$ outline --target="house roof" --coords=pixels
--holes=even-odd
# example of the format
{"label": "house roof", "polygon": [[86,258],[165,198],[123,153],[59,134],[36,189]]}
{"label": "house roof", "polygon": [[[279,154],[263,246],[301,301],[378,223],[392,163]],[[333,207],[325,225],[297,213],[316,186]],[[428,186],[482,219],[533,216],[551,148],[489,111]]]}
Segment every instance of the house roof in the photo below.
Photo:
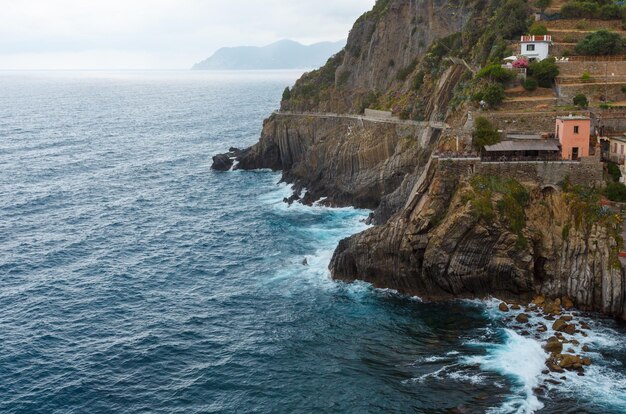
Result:
{"label": "house roof", "polygon": [[507,133],[506,136],[508,140],[541,140],[542,138],[540,134],[530,133],[517,132],[513,132],[511,133]]}
{"label": "house roof", "polygon": [[569,116],[561,116],[557,117],[557,119],[566,121],[567,120],[591,120],[591,118],[583,116],[574,116],[570,114]]}
{"label": "house roof", "polygon": [[524,36],[521,36],[521,43],[538,42],[547,42],[551,43],[552,41],[552,36],[550,35],[528,35]]}
{"label": "house roof", "polygon": [[526,141],[505,141],[492,145],[484,147],[486,152],[505,152],[528,151],[541,151],[550,152],[548,151],[558,152],[559,150],[558,142],[554,140],[530,140]]}

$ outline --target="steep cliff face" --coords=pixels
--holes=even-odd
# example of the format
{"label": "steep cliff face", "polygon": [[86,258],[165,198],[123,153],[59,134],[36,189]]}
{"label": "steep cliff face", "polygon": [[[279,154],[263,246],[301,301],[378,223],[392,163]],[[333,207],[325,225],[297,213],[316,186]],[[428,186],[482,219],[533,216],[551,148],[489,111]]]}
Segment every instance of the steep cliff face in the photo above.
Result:
{"label": "steep cliff face", "polygon": [[406,176],[425,163],[431,152],[431,130],[422,126],[393,123],[378,123],[349,117],[275,115],[265,123],[260,142],[249,150],[240,159],[237,168],[246,169],[269,168],[284,171],[284,180],[295,184],[297,192],[306,188],[305,200],[311,202],[325,197],[326,204],[340,206],[353,205],[364,208],[376,209],[383,196],[392,192],[401,185]]}
{"label": "steep cliff face", "polygon": [[[506,41],[527,29],[528,4],[521,0],[378,0],[374,9],[357,20],[344,51],[332,57],[324,67],[303,76],[285,96],[280,111],[265,121],[261,140],[253,147],[216,158],[225,169],[235,155],[238,169],[270,168],[283,171],[283,180],[290,182],[306,204],[323,198],[328,205],[342,206],[349,205],[373,209],[372,222],[378,226],[341,242],[329,266],[334,278],[350,281],[360,279],[377,285],[432,299],[495,296],[505,299],[526,300],[539,293],[552,297],[571,296],[579,307],[626,317],[624,302],[626,283],[615,258],[620,240],[616,233],[616,218],[599,209],[597,199],[576,191],[542,190],[538,183],[519,183],[494,176],[477,176],[471,163],[438,161],[431,153],[441,140],[452,142],[466,135],[463,87],[474,65],[484,64],[488,57],[506,54]],[[365,107],[392,111],[402,120],[376,121],[359,116]],[[433,127],[434,123],[447,120],[452,128]]]}
{"label": "steep cliff face", "polygon": [[625,316],[624,294],[625,282],[617,258],[619,220],[614,214],[597,209],[597,200],[585,198],[578,194],[535,187],[523,190],[513,183],[490,177],[495,189],[480,181],[486,178],[473,176],[461,162],[454,165],[433,165],[436,170],[409,202],[406,209],[382,226],[378,226],[341,242],[331,262],[331,271],[335,278],[348,281],[358,279],[369,281],[377,286],[390,288],[429,299],[494,296],[511,300],[529,300],[533,295],[542,294],[551,297],[572,297],[579,308],[598,311],[617,316]]}

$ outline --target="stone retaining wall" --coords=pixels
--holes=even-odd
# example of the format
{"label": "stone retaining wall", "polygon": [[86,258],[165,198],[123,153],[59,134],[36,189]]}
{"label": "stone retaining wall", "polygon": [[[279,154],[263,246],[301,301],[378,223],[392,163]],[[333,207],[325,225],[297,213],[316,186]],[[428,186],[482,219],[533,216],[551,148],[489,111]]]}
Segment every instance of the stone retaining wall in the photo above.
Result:
{"label": "stone retaining wall", "polygon": [[573,102],[573,98],[576,94],[581,93],[587,97],[591,104],[601,102],[601,97],[604,97],[610,101],[617,101],[617,102],[626,100],[626,94],[622,90],[622,86],[626,85],[626,81],[622,84],[607,84],[607,85],[600,83],[568,85],[558,85],[557,89],[559,97],[558,101],[560,105],[571,105]]}
{"label": "stone retaining wall", "polygon": [[539,183],[544,186],[556,186],[568,179],[571,184],[578,185],[602,185],[603,181],[603,165],[596,158],[592,158],[579,162],[481,162],[476,165],[476,173],[484,175],[491,175],[507,177],[515,179],[520,182],[532,182]]}
{"label": "stone retaining wall", "polygon": [[574,76],[581,77],[584,72],[589,72],[591,76],[602,76],[615,74],[617,76],[622,76],[626,75],[626,61],[605,61],[607,62],[599,61],[590,62],[576,61],[570,61],[566,62],[557,62],[559,69],[559,76]]}

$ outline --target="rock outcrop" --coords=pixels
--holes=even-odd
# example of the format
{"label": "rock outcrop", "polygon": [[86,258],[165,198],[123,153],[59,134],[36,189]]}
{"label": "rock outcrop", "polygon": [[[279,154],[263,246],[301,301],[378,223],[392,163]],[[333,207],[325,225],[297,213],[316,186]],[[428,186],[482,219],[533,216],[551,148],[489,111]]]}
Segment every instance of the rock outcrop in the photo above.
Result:
{"label": "rock outcrop", "polygon": [[[281,104],[281,111],[265,121],[260,142],[236,154],[235,170],[267,168],[283,172],[283,180],[294,185],[296,195],[288,200],[310,203],[320,199],[332,206],[353,206],[372,209],[373,228],[340,242],[329,267],[334,278],[347,281],[360,280],[429,299],[494,296],[520,303],[542,294],[546,300],[568,297],[568,305],[626,318],[625,295],[626,282],[616,257],[621,241],[616,233],[618,224],[594,201],[553,186],[544,188],[536,182],[493,181],[475,182],[477,174],[473,163],[460,160],[439,161],[432,152],[443,139],[465,137],[470,125],[463,88],[475,65],[484,64],[491,53],[504,45],[503,36],[516,37],[514,21],[525,24],[526,2],[507,2],[432,0],[378,0],[374,8],[355,23],[344,50],[331,58],[323,68],[303,75]],[[376,122],[357,116],[366,107],[392,110],[396,119]],[[217,167],[224,169],[229,163],[224,157],[216,158]],[[434,123],[447,121],[452,129],[433,128]],[[556,315],[548,314],[546,320],[556,320]],[[503,18],[516,14],[517,20]]]}

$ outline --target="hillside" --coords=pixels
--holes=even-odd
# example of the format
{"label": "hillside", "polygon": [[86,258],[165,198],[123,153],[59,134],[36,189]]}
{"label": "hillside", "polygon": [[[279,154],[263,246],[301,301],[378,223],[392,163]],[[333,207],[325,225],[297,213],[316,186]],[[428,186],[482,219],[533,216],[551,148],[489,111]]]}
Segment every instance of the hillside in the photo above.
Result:
{"label": "hillside", "polygon": [[345,41],[316,43],[311,45],[303,45],[297,42],[289,40],[282,40],[264,47],[232,47],[220,49],[207,59],[194,65],[192,70],[260,70],[283,69],[299,69],[316,68],[325,63],[328,57],[340,51],[345,46]]}
{"label": "hillside", "polygon": [[[306,74],[284,93],[280,110],[265,121],[260,143],[222,157],[238,159],[237,169],[269,168],[283,171],[283,180],[295,185],[293,200],[372,209],[372,229],[341,241],[330,266],[333,277],[346,281],[365,280],[372,284],[431,299],[493,296],[526,303],[535,295],[572,298],[577,307],[626,318],[624,277],[617,258],[622,245],[618,217],[600,209],[597,187],[602,185],[603,169],[598,157],[581,163],[521,164],[483,162],[470,146],[476,112],[492,117],[505,116],[512,126],[517,112],[547,104],[550,110],[531,114],[528,125],[554,125],[556,111],[572,111],[557,105],[556,87],[505,95],[503,84],[480,73],[487,65],[501,72],[501,62],[530,28],[535,6],[522,0],[466,0],[378,0],[373,9],[359,18],[351,30],[345,49],[328,60],[324,67]],[[480,111],[476,97],[493,90],[502,90],[503,110]],[[396,117],[381,119],[360,115],[367,109],[390,111]]]}

